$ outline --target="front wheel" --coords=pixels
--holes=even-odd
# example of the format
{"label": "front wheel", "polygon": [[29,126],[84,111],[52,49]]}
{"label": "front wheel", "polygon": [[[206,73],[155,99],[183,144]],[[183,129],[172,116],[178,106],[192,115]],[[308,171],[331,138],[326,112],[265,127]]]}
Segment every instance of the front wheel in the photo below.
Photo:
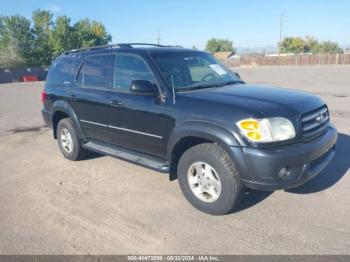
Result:
{"label": "front wheel", "polygon": [[192,205],[201,211],[215,215],[220,215],[230,213],[239,203],[243,196],[244,188],[239,173],[227,152],[223,148],[217,144],[211,143],[203,143],[189,149],[181,156],[178,167],[178,176],[180,187],[186,198]]}

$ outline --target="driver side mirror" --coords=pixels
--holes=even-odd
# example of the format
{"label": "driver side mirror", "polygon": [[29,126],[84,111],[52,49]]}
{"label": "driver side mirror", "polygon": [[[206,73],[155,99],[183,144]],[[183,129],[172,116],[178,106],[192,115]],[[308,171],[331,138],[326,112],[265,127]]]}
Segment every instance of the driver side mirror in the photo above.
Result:
{"label": "driver side mirror", "polygon": [[158,91],[155,85],[149,81],[145,80],[134,80],[133,82],[132,80],[129,90],[130,92],[139,95],[155,95],[159,92]]}

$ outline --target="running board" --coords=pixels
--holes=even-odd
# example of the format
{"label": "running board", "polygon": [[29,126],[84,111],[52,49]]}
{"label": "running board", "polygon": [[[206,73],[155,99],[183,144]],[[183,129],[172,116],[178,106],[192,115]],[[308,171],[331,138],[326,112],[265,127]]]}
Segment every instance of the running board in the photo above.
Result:
{"label": "running board", "polygon": [[159,172],[165,173],[169,173],[169,164],[163,160],[142,153],[136,152],[126,149],[112,145],[106,145],[106,144],[93,141],[90,141],[82,145],[83,148],[103,154],[108,155],[115,157],[146,167],[153,169]]}

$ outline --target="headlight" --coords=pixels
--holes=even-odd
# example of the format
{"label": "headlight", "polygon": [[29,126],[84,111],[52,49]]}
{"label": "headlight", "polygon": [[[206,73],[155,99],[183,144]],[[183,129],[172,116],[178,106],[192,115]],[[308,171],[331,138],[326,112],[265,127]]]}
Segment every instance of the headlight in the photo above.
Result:
{"label": "headlight", "polygon": [[271,142],[282,141],[291,139],[295,137],[295,130],[293,124],[288,119],[280,117],[272,117],[274,118],[258,119],[245,119],[237,122],[236,124],[244,136],[251,141],[256,142],[262,143]]}

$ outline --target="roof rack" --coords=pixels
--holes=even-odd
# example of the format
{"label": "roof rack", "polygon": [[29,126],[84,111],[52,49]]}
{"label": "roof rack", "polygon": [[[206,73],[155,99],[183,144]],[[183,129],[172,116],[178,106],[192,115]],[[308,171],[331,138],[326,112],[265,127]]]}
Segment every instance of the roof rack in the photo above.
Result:
{"label": "roof rack", "polygon": [[90,51],[103,49],[120,48],[133,48],[133,46],[149,46],[166,48],[167,47],[171,47],[182,48],[182,46],[177,46],[179,45],[174,46],[168,45],[163,45],[148,43],[117,43],[115,44],[101,45],[92,47],[88,47],[70,50],[71,51],[65,51],[63,54],[77,53],[85,51]]}
{"label": "roof rack", "polygon": [[174,46],[164,45],[157,44],[147,43],[122,43],[118,44],[119,47],[123,47],[132,48],[134,46],[147,46],[162,47],[172,47]]}

